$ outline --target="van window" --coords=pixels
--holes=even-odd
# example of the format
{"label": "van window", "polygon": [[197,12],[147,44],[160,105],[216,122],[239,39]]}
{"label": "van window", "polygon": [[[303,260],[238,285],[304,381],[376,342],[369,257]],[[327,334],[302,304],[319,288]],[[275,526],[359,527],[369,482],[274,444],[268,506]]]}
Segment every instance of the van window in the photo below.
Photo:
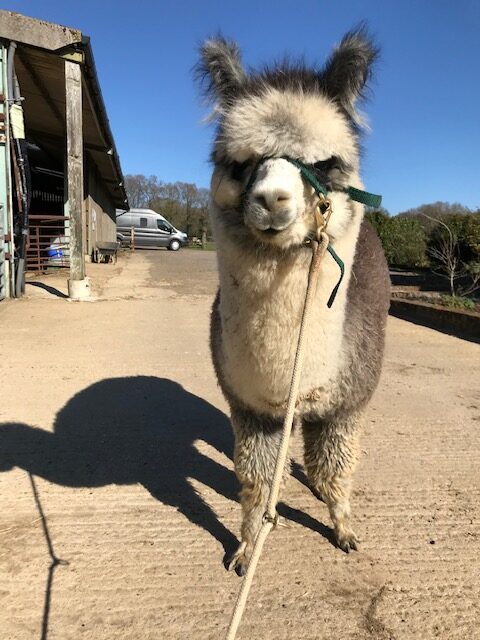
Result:
{"label": "van window", "polygon": [[147,227],[148,225],[148,219],[146,218],[141,217],[140,220],[140,227],[143,228]]}
{"label": "van window", "polygon": [[171,232],[172,228],[172,227],[169,223],[164,220],[158,219],[157,222],[158,229],[168,232]]}

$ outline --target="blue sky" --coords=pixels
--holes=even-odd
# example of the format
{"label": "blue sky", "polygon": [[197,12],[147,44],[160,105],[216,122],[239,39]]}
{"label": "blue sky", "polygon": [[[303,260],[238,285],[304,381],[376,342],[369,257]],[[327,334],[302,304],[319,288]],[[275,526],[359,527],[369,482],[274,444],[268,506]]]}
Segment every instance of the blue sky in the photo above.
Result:
{"label": "blue sky", "polygon": [[199,186],[208,186],[210,173],[208,159],[212,129],[201,122],[207,111],[200,101],[191,74],[200,41],[219,31],[240,43],[245,64],[253,66],[279,58],[285,53],[304,55],[308,62],[321,62],[350,27],[366,18],[383,52],[377,68],[372,97],[365,109],[373,131],[364,138],[366,151],[362,174],[368,190],[383,194],[385,207],[393,214],[426,203],[437,201],[459,202],[473,209],[480,208],[480,2],[476,0],[369,0],[359,1],[288,0],[188,0],[85,0],[75,3],[62,0],[10,0],[4,7],[24,14],[81,29],[91,40],[102,90],[124,173],[154,174],[164,181],[194,182]]}

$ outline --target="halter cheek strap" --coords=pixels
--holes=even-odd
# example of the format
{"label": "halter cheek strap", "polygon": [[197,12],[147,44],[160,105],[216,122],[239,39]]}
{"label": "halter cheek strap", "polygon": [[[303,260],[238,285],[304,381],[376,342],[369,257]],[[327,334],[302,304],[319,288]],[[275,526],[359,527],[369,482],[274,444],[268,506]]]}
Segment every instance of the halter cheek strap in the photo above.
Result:
{"label": "halter cheek strap", "polygon": [[[324,220],[323,228],[325,229],[332,211],[331,202],[327,199],[328,191],[326,187],[320,183],[312,171],[305,164],[298,160],[284,155],[283,158],[298,168],[301,174],[313,188],[320,199],[324,202],[328,202],[328,218]],[[351,186],[348,186],[341,191],[346,192],[350,199],[371,207],[379,207],[382,200],[382,196],[361,190]],[[340,269],[340,278],[331,293],[327,305],[328,309],[332,306],[344,276],[345,270],[344,264],[329,242],[327,250],[335,261]]]}
{"label": "halter cheek strap", "polygon": [[[379,207],[381,204],[382,196],[367,192],[351,186],[348,186],[340,190],[348,195],[350,199],[358,202],[370,207]],[[287,156],[282,156],[282,158],[286,160],[298,168],[301,174],[314,189],[318,196],[321,192],[326,198],[328,194],[327,188],[319,182],[313,173],[305,164],[298,160]]]}

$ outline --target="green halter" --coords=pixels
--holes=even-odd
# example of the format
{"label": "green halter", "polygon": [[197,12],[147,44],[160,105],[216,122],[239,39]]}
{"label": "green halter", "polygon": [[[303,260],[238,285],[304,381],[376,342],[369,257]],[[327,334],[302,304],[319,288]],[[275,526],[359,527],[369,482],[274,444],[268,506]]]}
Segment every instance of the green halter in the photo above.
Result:
{"label": "green halter", "polygon": [[[309,168],[310,167],[297,159],[292,158],[288,156],[281,157],[286,160],[298,168],[301,174],[313,188],[318,197],[327,198],[328,194],[327,188],[319,182],[314,174]],[[382,196],[364,191],[351,186],[340,189],[348,195],[350,199],[370,207],[379,207],[382,200]],[[345,270],[344,263],[336,253],[330,243],[327,250],[340,268],[340,277],[329,298],[327,305],[328,309],[332,306],[340,285],[343,279]],[[244,194],[249,192],[256,178],[256,175],[261,164],[271,157],[264,157],[259,160],[251,174],[245,189]]]}
{"label": "green halter", "polygon": [[[342,189],[351,199],[370,207],[379,207],[381,204],[382,196],[371,193],[349,186]],[[298,168],[303,176],[310,184],[319,196],[321,192],[326,198],[328,193],[327,188],[320,184],[314,174],[309,170],[308,165],[306,165],[300,161],[287,156],[281,157],[286,160]]]}

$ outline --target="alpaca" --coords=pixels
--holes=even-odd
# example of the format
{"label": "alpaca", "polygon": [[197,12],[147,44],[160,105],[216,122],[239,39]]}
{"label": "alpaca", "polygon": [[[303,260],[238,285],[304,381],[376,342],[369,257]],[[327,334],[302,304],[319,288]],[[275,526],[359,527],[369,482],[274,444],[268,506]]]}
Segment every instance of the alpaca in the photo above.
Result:
{"label": "alpaca", "polygon": [[318,198],[294,161],[306,165],[328,192],[333,211],[327,229],[332,247],[345,263],[345,276],[332,307],[325,304],[338,279],[338,267],[328,254],[323,258],[313,311],[306,339],[306,353],[294,423],[303,431],[305,469],[311,487],[327,503],[338,546],[346,552],[357,549],[358,540],[350,521],[351,478],[357,456],[361,415],[378,382],[384,347],[384,334],[390,296],[388,270],[379,240],[364,218],[364,206],[352,200],[346,191],[347,185],[362,189],[359,170],[361,128],[366,126],[355,105],[362,96],[378,51],[363,27],[347,33],[320,71],[290,62],[248,74],[242,66],[238,46],[219,37],[205,42],[197,69],[213,102],[217,131],[212,151],[211,216],[216,242],[220,285],[211,315],[211,350],[218,381],[231,409],[231,420],[235,438],[234,465],[241,487],[240,499],[243,513],[240,545],[228,565],[241,575],[245,573],[263,517],[283,423],[312,250],[305,243],[316,230],[312,211]]}

